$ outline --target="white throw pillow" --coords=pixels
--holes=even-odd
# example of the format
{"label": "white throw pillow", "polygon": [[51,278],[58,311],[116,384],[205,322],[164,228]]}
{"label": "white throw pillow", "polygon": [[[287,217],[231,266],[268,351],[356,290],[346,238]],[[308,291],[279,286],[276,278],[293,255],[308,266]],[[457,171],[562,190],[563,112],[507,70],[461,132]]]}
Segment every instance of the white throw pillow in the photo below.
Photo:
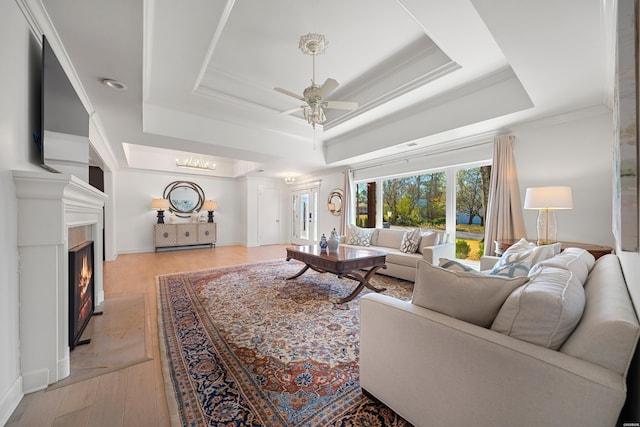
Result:
{"label": "white throw pillow", "polygon": [[437,241],[440,235],[434,231],[428,231],[422,233],[420,242],[416,252],[419,253],[423,253],[422,250],[423,248],[437,245]]}
{"label": "white throw pillow", "polygon": [[540,262],[539,265],[554,266],[560,268],[566,269],[575,274],[583,285],[586,281],[588,275],[595,264],[595,260],[594,256],[584,249],[578,248],[567,248],[559,254],[549,259]]}
{"label": "white throw pillow", "polygon": [[560,242],[549,245],[538,246],[523,238],[511,246],[505,251],[497,262],[492,270],[492,274],[500,274],[505,272],[515,265],[520,269],[524,269],[528,272],[531,267],[539,262],[552,257],[556,255],[560,252],[561,246]]}
{"label": "white throw pillow", "polygon": [[372,235],[376,228],[361,228],[351,224],[349,227],[349,236],[347,240],[347,244],[370,247],[371,239]]}
{"label": "white throw pillow", "polygon": [[405,232],[400,246],[400,250],[405,253],[415,253],[420,243],[421,239],[421,233],[420,229],[413,229],[415,230]]}
{"label": "white throw pillow", "polygon": [[531,279],[528,283],[517,289],[507,298],[492,325],[491,329],[512,337],[548,348],[556,350],[560,347],[573,331],[580,320],[585,306],[585,295],[582,283],[575,274],[563,268],[538,264],[532,268],[529,275]]}
{"label": "white throw pillow", "polygon": [[528,277],[509,278],[498,276],[486,275],[478,272],[458,271],[449,270],[432,265],[424,260],[419,260],[417,267],[416,280],[413,292],[412,303],[447,315],[480,326],[488,328],[492,323],[504,301],[511,293],[515,289],[528,281]]}

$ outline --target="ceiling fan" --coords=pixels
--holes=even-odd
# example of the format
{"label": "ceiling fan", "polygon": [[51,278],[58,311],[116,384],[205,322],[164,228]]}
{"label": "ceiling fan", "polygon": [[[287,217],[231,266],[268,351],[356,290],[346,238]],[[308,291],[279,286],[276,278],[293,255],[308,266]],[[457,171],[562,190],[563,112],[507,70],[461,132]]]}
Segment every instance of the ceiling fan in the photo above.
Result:
{"label": "ceiling fan", "polygon": [[358,102],[340,101],[330,101],[325,99],[338,87],[339,83],[334,79],[328,77],[321,86],[317,85],[315,79],[315,59],[316,55],[324,53],[328,44],[324,35],[310,33],[300,37],[299,47],[304,54],[312,55],[312,74],[311,85],[303,90],[303,94],[299,95],[293,92],[277,87],[273,89],[276,91],[304,102],[304,104],[290,110],[285,111],[280,114],[291,114],[302,109],[305,119],[312,125],[314,129],[316,124],[323,123],[326,119],[323,109],[335,109],[352,110],[358,107]]}

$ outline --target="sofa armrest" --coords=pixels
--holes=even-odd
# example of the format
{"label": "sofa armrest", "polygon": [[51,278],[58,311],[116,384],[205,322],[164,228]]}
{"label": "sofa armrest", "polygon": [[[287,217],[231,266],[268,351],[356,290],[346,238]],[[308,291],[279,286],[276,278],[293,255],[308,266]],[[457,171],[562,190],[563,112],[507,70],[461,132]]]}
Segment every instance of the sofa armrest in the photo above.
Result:
{"label": "sofa armrest", "polygon": [[429,425],[460,425],[489,426],[518,424],[524,426],[557,425],[603,426],[614,425],[627,395],[624,378],[612,371],[565,354],[515,339],[385,295],[369,294],[361,298],[360,381],[362,387],[417,427]]}
{"label": "sofa armrest", "polygon": [[438,265],[440,258],[455,259],[455,243],[447,243],[439,245],[430,246],[422,248],[423,259],[428,262],[434,265]]}
{"label": "sofa armrest", "polygon": [[481,257],[480,264],[480,269],[481,271],[488,270],[492,269],[497,262],[500,258],[501,257],[493,256],[486,256],[486,255]]}

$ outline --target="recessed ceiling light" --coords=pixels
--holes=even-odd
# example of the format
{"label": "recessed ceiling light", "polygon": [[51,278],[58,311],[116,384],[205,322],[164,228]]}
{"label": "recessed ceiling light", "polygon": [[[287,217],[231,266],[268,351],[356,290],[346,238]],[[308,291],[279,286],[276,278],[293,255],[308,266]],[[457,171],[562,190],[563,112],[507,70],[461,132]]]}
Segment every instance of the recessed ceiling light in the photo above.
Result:
{"label": "recessed ceiling light", "polygon": [[101,83],[108,87],[118,90],[126,90],[128,87],[126,85],[119,81],[105,78],[101,80]]}

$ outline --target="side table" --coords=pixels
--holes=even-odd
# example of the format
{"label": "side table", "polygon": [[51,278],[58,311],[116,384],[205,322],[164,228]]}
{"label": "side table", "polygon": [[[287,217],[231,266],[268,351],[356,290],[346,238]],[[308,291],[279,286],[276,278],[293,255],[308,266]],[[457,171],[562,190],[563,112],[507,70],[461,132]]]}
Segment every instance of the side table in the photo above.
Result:
{"label": "side table", "polygon": [[[609,254],[613,252],[613,248],[611,247],[600,245],[583,243],[571,242],[561,242],[561,250],[564,250],[565,248],[572,247],[581,248],[586,250],[594,256],[596,260],[600,257],[606,254]],[[495,242],[496,247],[494,252],[496,256],[500,256],[512,245],[520,240],[499,240]]]}

